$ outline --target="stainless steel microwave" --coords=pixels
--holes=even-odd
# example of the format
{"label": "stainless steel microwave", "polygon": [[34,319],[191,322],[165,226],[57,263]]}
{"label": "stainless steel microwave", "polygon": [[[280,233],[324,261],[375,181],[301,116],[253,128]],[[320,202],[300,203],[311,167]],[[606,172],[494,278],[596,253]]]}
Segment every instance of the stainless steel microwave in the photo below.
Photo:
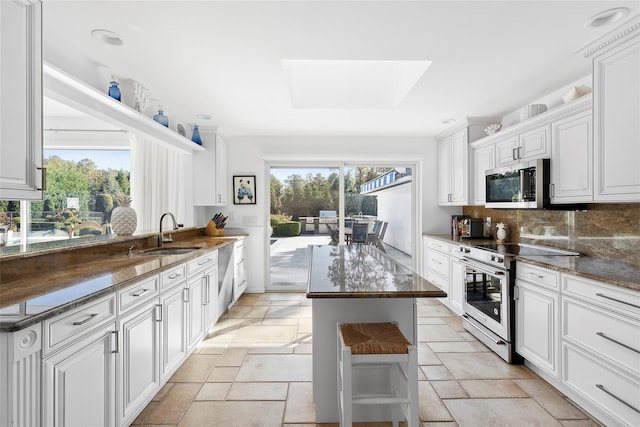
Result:
{"label": "stainless steel microwave", "polygon": [[532,209],[542,209],[549,205],[548,191],[544,194],[548,188],[549,174],[549,159],[540,159],[485,171],[486,193],[485,208]]}

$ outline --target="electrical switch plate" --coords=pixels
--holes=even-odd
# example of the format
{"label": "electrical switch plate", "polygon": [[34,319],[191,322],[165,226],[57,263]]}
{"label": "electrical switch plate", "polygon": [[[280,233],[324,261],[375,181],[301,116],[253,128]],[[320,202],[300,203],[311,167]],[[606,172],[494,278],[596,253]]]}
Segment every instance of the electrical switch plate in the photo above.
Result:
{"label": "electrical switch plate", "polygon": [[257,223],[257,216],[243,216],[243,225],[256,225]]}

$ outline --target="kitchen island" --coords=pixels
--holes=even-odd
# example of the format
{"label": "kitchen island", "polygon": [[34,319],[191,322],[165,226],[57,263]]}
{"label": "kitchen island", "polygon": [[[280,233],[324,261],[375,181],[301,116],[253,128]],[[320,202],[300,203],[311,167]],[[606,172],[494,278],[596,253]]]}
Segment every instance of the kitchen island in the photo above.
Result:
{"label": "kitchen island", "polygon": [[[419,275],[395,261],[372,245],[351,245],[347,246],[312,246],[307,297],[312,299],[313,357],[313,396],[316,407],[316,423],[338,422],[337,373],[337,324],[348,322],[379,322],[390,321],[397,322],[402,332],[413,344],[417,344],[417,317],[416,298],[447,297],[446,293]],[[382,411],[386,408],[374,408],[368,407],[366,413],[354,407],[354,420],[371,421],[386,416]]]}

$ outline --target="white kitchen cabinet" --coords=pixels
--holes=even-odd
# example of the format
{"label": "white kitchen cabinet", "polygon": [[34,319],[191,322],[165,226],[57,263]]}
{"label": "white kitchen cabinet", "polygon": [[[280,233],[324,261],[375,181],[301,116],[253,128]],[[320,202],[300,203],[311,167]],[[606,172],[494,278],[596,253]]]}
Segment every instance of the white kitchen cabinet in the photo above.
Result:
{"label": "white kitchen cabinet", "polygon": [[115,322],[109,322],[88,336],[45,358],[43,362],[43,425],[49,427],[70,427],[77,426],[110,427],[116,425],[116,391],[115,378],[117,343]]}
{"label": "white kitchen cabinet", "polygon": [[450,290],[450,260],[449,256],[450,250],[450,245],[442,240],[425,237],[423,238],[424,248],[424,258],[423,262],[424,268],[424,277],[429,281],[447,293],[447,297],[438,299],[447,306],[450,306],[451,291]]}
{"label": "white kitchen cabinet", "polygon": [[227,154],[227,142],[220,134],[201,128],[201,136],[205,150],[193,153],[194,206],[217,206],[226,205],[228,201]]}
{"label": "white kitchen cabinet", "polygon": [[485,174],[486,170],[495,168],[495,144],[490,144],[473,148],[472,165],[473,177],[471,185],[472,187],[472,205],[484,205],[486,201],[486,183]]}
{"label": "white kitchen cabinet", "polygon": [[0,1],[0,38],[2,45],[0,52],[0,62],[2,66],[0,77],[0,199],[5,200],[37,200],[42,198],[45,175],[43,167],[42,122],[42,6],[40,1],[18,0],[16,1]]}
{"label": "white kitchen cabinet", "polygon": [[203,274],[203,278],[205,290],[205,300],[204,298],[205,314],[204,318],[205,324],[205,336],[215,324],[220,316],[218,304],[218,271],[217,266],[207,269]]}
{"label": "white kitchen cabinet", "polygon": [[178,368],[187,357],[187,306],[186,304],[187,298],[186,294],[187,290],[182,286],[178,286],[160,296],[161,315],[160,313],[161,329],[161,333],[160,337],[161,343],[161,381],[166,381]]}
{"label": "white kitchen cabinet", "polygon": [[246,247],[243,240],[234,241],[234,252],[233,256],[234,260],[233,293],[232,300],[232,304],[234,304],[246,290],[248,286],[247,277],[246,252]]}
{"label": "white kitchen cabinet", "polygon": [[203,337],[205,334],[206,298],[205,291],[205,282],[204,275],[188,279],[186,291],[187,300],[187,345],[188,351],[191,351]]}
{"label": "white kitchen cabinet", "polygon": [[159,309],[156,298],[118,319],[119,340],[120,338],[117,369],[118,391],[118,425],[129,425],[156,393],[161,384],[160,379],[160,322]]}
{"label": "white kitchen cabinet", "polygon": [[550,126],[547,124],[525,131],[516,136],[513,136],[496,143],[496,167],[500,167],[521,162],[542,158],[548,156],[550,151],[549,145],[550,139]]}
{"label": "white kitchen cabinet", "polygon": [[450,272],[449,276],[450,282],[448,297],[449,307],[455,312],[461,316],[464,312],[463,306],[465,295],[466,266],[460,262],[460,258],[457,254],[459,253],[457,245],[451,245],[450,266]]}
{"label": "white kitchen cabinet", "polygon": [[593,202],[593,155],[592,132],[592,111],[590,109],[581,113],[552,123],[551,127],[552,139],[550,182],[550,195],[551,203]]}
{"label": "white kitchen cabinet", "polygon": [[439,158],[439,197],[438,195],[439,204],[444,205],[460,206],[468,204],[468,137],[467,128],[459,131],[447,138],[439,142]]}
{"label": "white kitchen cabinet", "polygon": [[563,357],[562,382],[570,391],[572,399],[595,415],[606,425],[624,425],[635,426],[640,425],[640,292],[609,285],[605,283],[569,274],[562,274],[562,339]]}
{"label": "white kitchen cabinet", "polygon": [[559,275],[557,272],[524,263],[518,261],[516,269],[516,286],[515,291],[516,309],[516,351],[528,361],[556,379],[560,379],[560,364],[559,339],[560,311]]}
{"label": "white kitchen cabinet", "polygon": [[0,332],[0,426],[33,427],[41,426],[41,412],[42,386],[41,382],[42,350],[42,324],[38,323],[15,332]]}
{"label": "white kitchen cabinet", "polygon": [[593,52],[593,80],[594,154],[594,200],[600,202],[640,202],[640,125],[640,41],[640,25],[637,21],[632,30],[623,28],[619,35],[614,35],[607,41],[600,44]]}

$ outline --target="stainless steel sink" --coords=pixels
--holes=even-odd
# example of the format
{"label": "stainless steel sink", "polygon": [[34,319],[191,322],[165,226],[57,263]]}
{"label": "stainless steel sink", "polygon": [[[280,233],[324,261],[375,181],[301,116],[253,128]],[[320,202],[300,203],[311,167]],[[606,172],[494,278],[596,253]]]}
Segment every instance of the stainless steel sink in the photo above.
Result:
{"label": "stainless steel sink", "polygon": [[202,248],[199,247],[161,247],[157,248],[153,248],[140,252],[145,255],[171,255],[186,254]]}

